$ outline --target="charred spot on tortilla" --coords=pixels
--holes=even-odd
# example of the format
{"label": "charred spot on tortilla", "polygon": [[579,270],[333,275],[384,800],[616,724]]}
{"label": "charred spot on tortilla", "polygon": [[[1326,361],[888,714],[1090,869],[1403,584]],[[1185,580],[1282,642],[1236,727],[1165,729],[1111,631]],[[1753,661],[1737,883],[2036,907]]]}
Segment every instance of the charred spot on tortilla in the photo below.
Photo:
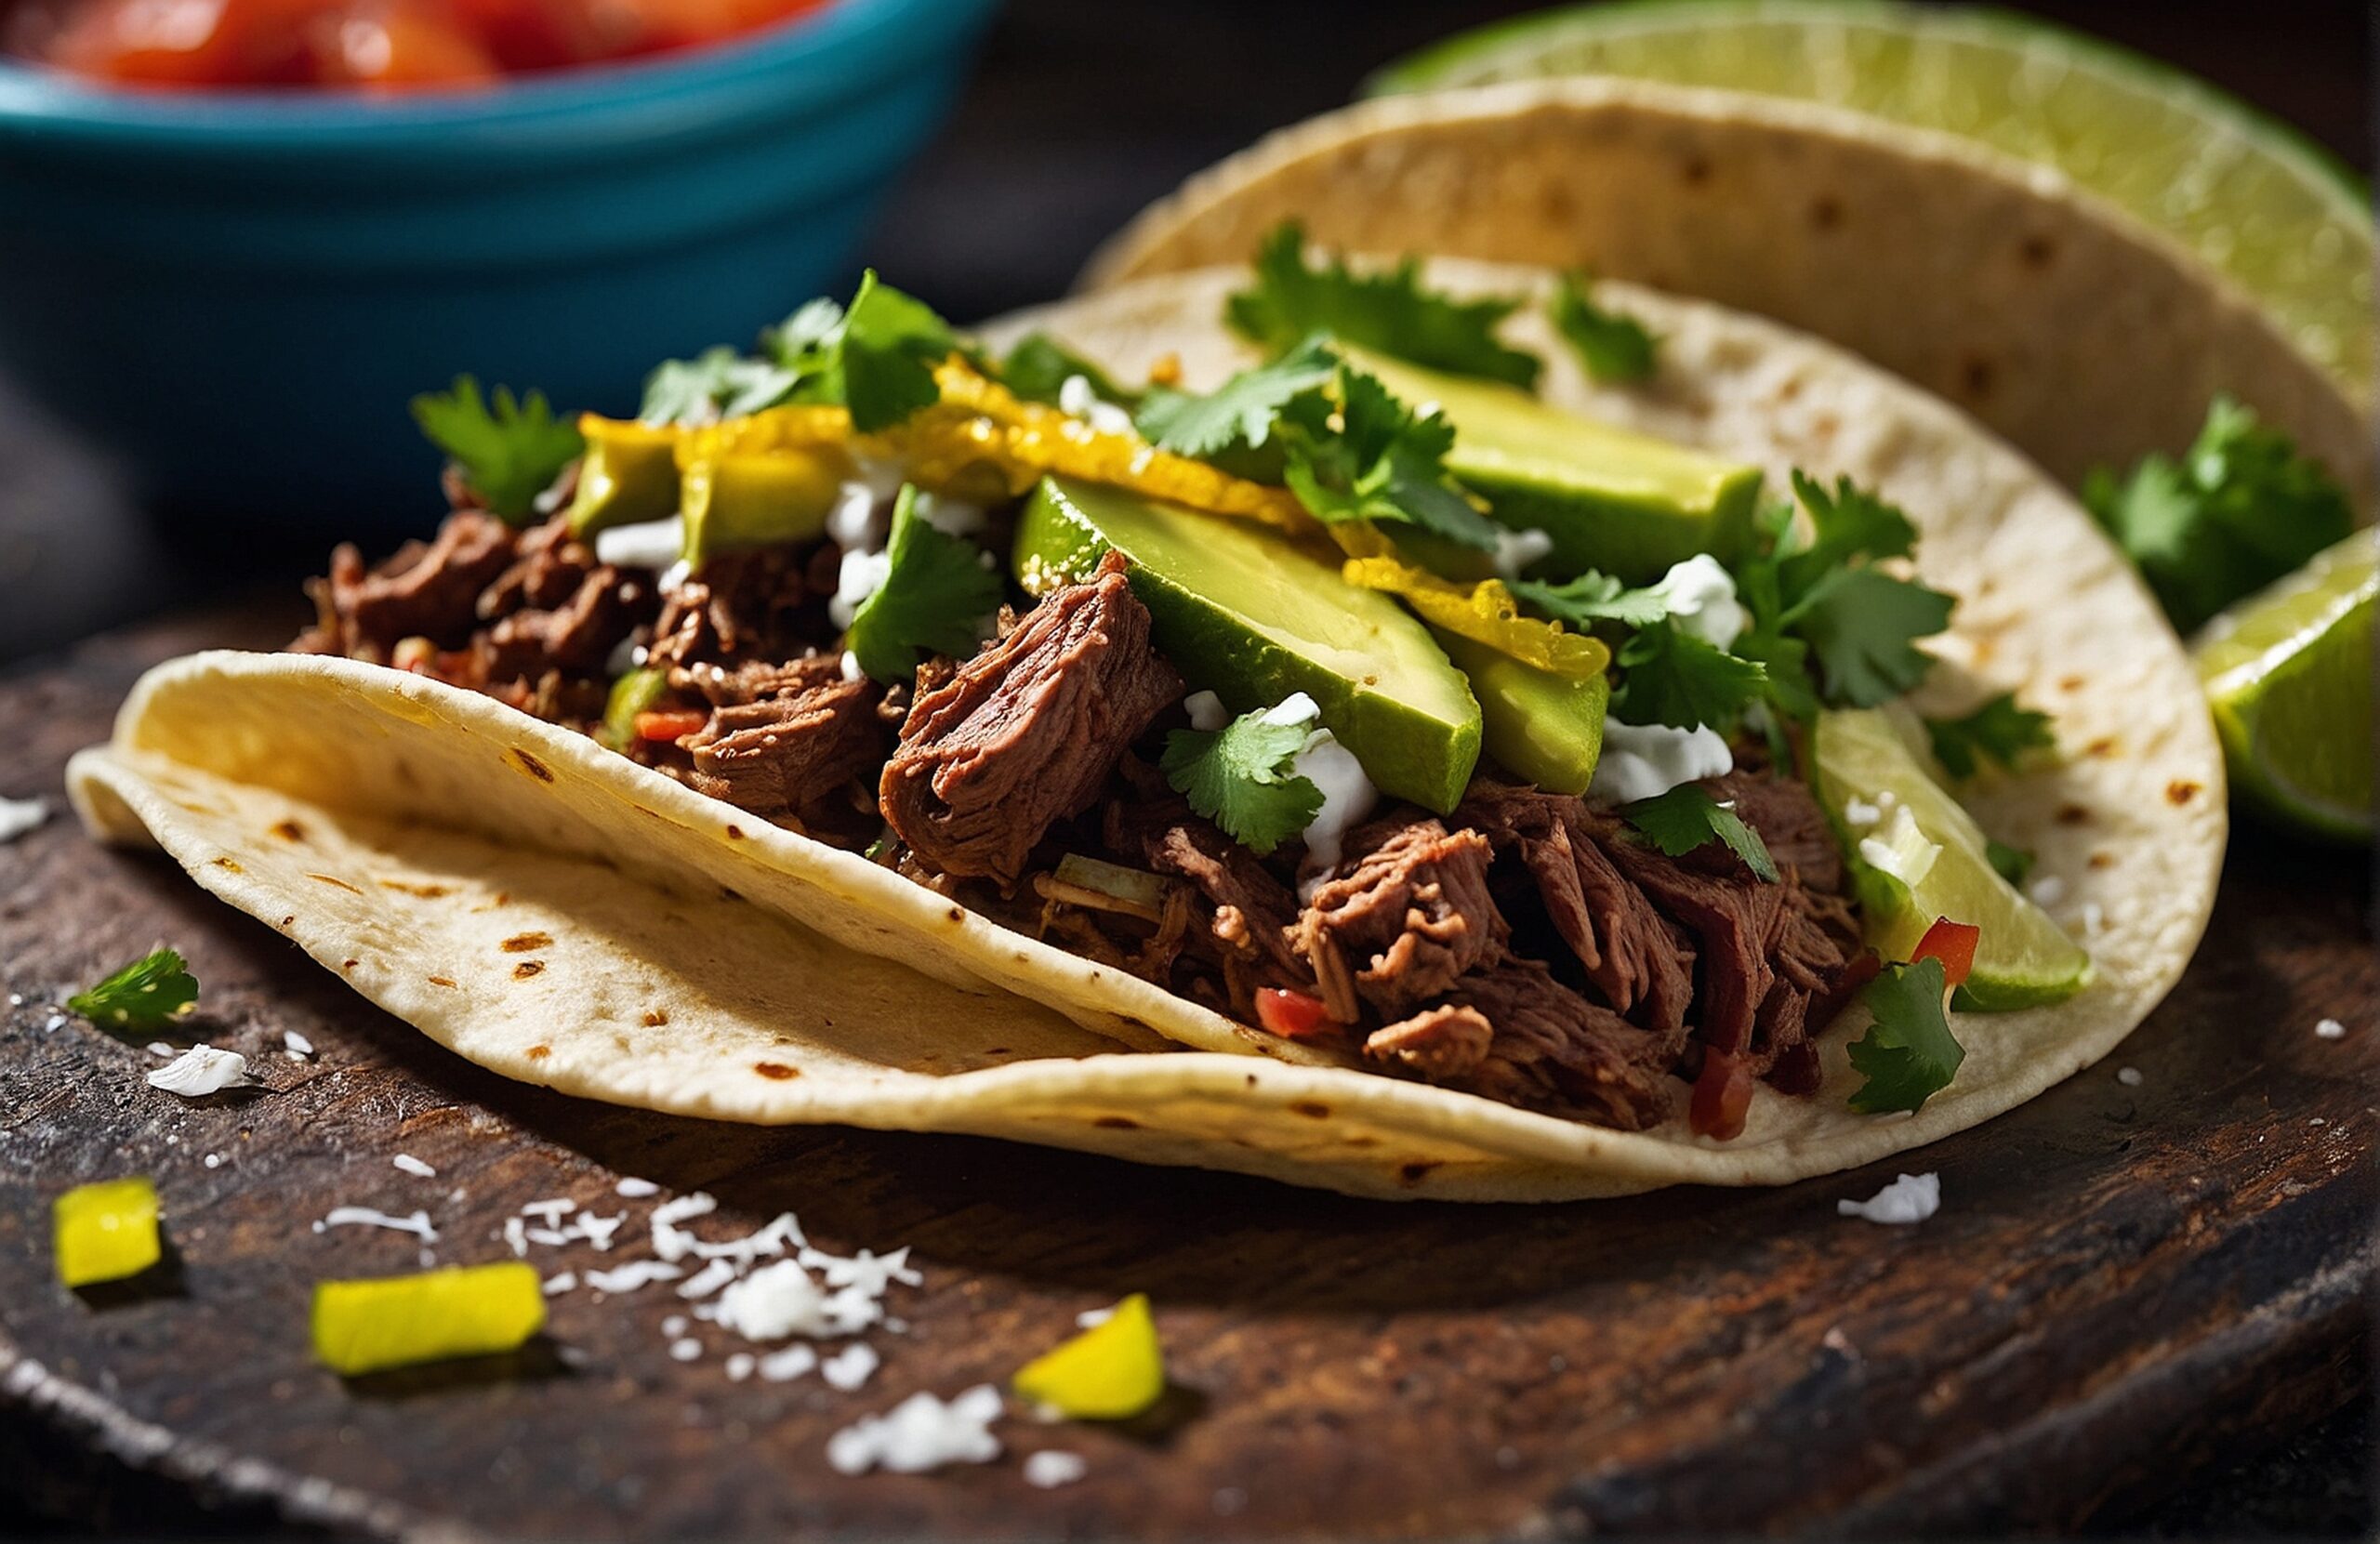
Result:
{"label": "charred spot on tortilla", "polygon": [[272,835],[281,839],[293,843],[302,843],[307,839],[303,827],[295,819],[282,819],[270,828]]}
{"label": "charred spot on tortilla", "polygon": [[342,962],[342,969],[352,970],[360,965],[360,958],[349,957]]}
{"label": "charred spot on tortilla", "polygon": [[2090,853],[2086,861],[2087,866],[2094,870],[2105,870],[2114,867],[2119,860],[2113,852],[2103,850],[2097,850]]}
{"label": "charred spot on tortilla", "polygon": [[538,1044],[528,1048],[524,1054],[529,1060],[544,1060],[551,1054],[551,1048],[545,1044]]}
{"label": "charred spot on tortilla", "polygon": [[965,915],[963,908],[957,905],[953,905],[948,908],[947,918],[953,922],[963,922]]}
{"label": "charred spot on tortilla", "polygon": [[1138,1129],[1142,1128],[1139,1121],[1127,1116],[1113,1115],[1098,1116],[1093,1124],[1100,1128],[1120,1129]]}
{"label": "charred spot on tortilla", "polygon": [[294,925],[296,918],[294,915],[284,916],[279,926],[284,930]]}
{"label": "charred spot on tortilla", "polygon": [[516,965],[512,972],[514,979],[528,979],[540,973],[546,968],[542,960],[526,960]]}
{"label": "charred spot on tortilla", "polygon": [[2095,738],[2084,746],[2084,755],[2094,759],[2108,759],[2116,755],[2120,743],[2118,736],[2109,735]]}
{"label": "charred spot on tortilla", "polygon": [[2165,791],[2165,796],[2169,802],[2178,807],[2188,805],[2202,790],[2202,785],[2191,780],[2177,779],[2169,783]]}
{"label": "charred spot on tortilla", "polygon": [[645,1027],[660,1027],[668,1023],[669,1017],[666,1010],[648,1010],[642,1016],[642,1023]]}
{"label": "charred spot on tortilla", "polygon": [[1428,1174],[1442,1165],[1442,1161],[1430,1160],[1408,1162],[1400,1167],[1399,1173],[1400,1181],[1408,1187],[1418,1185]]}
{"label": "charred spot on tortilla", "polygon": [[799,1076],[798,1069],[782,1063],[772,1062],[754,1062],[753,1070],[760,1076],[770,1080],[786,1080]]}
{"label": "charred spot on tortilla", "polygon": [[1708,160],[1699,154],[1690,154],[1680,165],[1680,175],[1686,185],[1699,187],[1706,183],[1711,178],[1712,168]]}
{"label": "charred spot on tortilla", "polygon": [[726,837],[732,839],[742,839],[745,834],[739,825],[730,823],[724,828]]}
{"label": "charred spot on tortilla", "polygon": [[451,893],[450,887],[433,883],[406,881],[384,878],[377,882],[382,888],[412,895],[423,899],[440,899]]}
{"label": "charred spot on tortilla", "polygon": [[426,978],[430,984],[443,988],[455,989],[458,983],[451,978],[438,975],[430,975]]}
{"label": "charred spot on tortilla", "polygon": [[1327,1104],[1312,1101],[1297,1101],[1288,1106],[1292,1113],[1311,1118],[1322,1119],[1329,1117],[1330,1110]]}
{"label": "charred spot on tortilla", "polygon": [[2087,684],[2087,678],[2078,674],[2070,674],[2061,678],[2057,683],[2061,691],[2069,693],[2078,693],[2083,690]]}
{"label": "charred spot on tortilla", "polygon": [[1821,194],[1813,200],[1809,207],[1809,216],[1812,226],[1820,231],[1832,231],[1843,223],[1844,212],[1842,201],[1831,194]]}
{"label": "charred spot on tortilla", "polygon": [[2058,807],[2054,817],[2058,824],[2065,825],[2078,825],[2087,823],[2091,818],[2091,812],[2087,807],[2070,802]]}
{"label": "charred spot on tortilla", "polygon": [[1969,353],[1961,361],[1959,380],[1962,391],[1968,398],[1979,400],[1990,395],[1995,380],[1995,366],[1992,361],[1979,354]]}
{"label": "charred spot on tortilla", "polygon": [[350,883],[336,877],[322,873],[309,872],[305,878],[340,889],[360,896],[364,892]]}
{"label": "charred spot on tortilla", "polygon": [[2034,233],[2025,237],[2019,244],[2019,257],[2026,266],[2038,270],[2048,268],[2056,256],[2056,245],[2049,236]]}
{"label": "charred spot on tortilla", "polygon": [[243,874],[245,870],[240,864],[230,856],[218,856],[213,860],[215,865],[233,874]]}
{"label": "charred spot on tortilla", "polygon": [[501,941],[500,949],[507,953],[526,953],[550,946],[553,941],[549,934],[540,931],[533,931],[517,934]]}
{"label": "charred spot on tortilla", "polygon": [[550,784],[555,781],[554,773],[539,759],[527,750],[513,746],[507,755],[524,772],[541,782]]}

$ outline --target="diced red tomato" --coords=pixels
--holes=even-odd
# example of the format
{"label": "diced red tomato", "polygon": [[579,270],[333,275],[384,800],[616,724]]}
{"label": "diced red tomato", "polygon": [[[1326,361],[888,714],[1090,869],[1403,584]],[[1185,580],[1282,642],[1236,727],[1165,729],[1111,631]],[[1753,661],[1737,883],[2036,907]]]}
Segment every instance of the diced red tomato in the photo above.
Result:
{"label": "diced red tomato", "polygon": [[1742,1134],[1756,1081],[1747,1062],[1732,1053],[1706,1049],[1702,1067],[1691,1092],[1688,1125],[1693,1132],[1725,1142]]}
{"label": "diced red tomato", "polygon": [[320,84],[389,91],[418,86],[485,85],[499,79],[500,71],[489,49],[439,0],[368,0],[338,7],[315,19],[309,30],[314,58],[313,79]]}
{"label": "diced red tomato", "polygon": [[655,742],[672,742],[698,732],[708,722],[708,713],[696,709],[656,709],[638,713],[633,722],[639,739]]}
{"label": "diced red tomato", "polygon": [[1945,917],[1937,920],[1922,937],[1911,957],[1912,961],[1934,957],[1942,961],[1947,984],[1955,987],[1963,984],[1970,975],[1980,934],[1980,927],[1952,921]]}
{"label": "diced red tomato", "polygon": [[1310,995],[1289,989],[1260,988],[1255,994],[1258,1023],[1269,1032],[1291,1040],[1313,1038],[1336,1029],[1322,1000]]}

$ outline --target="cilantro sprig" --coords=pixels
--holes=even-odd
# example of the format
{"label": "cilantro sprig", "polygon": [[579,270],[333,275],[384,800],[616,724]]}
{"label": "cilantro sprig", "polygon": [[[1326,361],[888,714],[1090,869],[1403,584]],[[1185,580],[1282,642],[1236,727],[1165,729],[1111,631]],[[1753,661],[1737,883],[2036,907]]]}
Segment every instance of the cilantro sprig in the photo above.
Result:
{"label": "cilantro sprig", "polygon": [[2012,886],[2022,887],[2037,862],[2037,856],[2032,851],[2003,842],[1995,838],[1987,838],[1986,851],[1987,861],[1995,872]]}
{"label": "cilantro sprig", "polygon": [[701,424],[762,411],[789,400],[800,383],[800,376],[770,358],[747,358],[729,346],[721,344],[692,359],[665,362],[648,376],[638,417],[653,426]]}
{"label": "cilantro sprig", "polygon": [[2350,532],[2354,517],[2344,492],[2321,464],[2299,452],[2288,435],[2262,424],[2254,411],[2227,395],[2216,395],[2195,442],[2178,461],[2152,453],[2122,480],[2107,469],[2096,470],[2084,482],[2084,502],[2142,574],[2178,630],[2192,631],[2227,605],[2294,570]]}
{"label": "cilantro sprig", "polygon": [[1001,361],[997,371],[1001,383],[1021,399],[1057,405],[1066,380],[1080,375],[1097,398],[1130,410],[1139,408],[1143,394],[1119,386],[1098,364],[1075,352],[1046,332],[1036,330],[1019,339]]}
{"label": "cilantro sprig", "polygon": [[1295,431],[1287,441],[1285,482],[1307,510],[1327,523],[1359,520],[1414,527],[1476,550],[1494,550],[1501,528],[1474,508],[1445,468],[1444,458],[1454,443],[1454,428],[1434,408],[1419,413],[1408,407],[1376,378],[1342,363],[1336,377],[1340,399],[1335,429],[1319,419],[1313,398],[1302,399],[1308,411],[1284,415]]}
{"label": "cilantro sprig", "polygon": [[1762,695],[1767,680],[1766,666],[1721,648],[1665,618],[1639,629],[1616,653],[1623,674],[1611,700],[1611,710],[1622,722],[1691,729],[1702,725],[1731,735],[1748,707]]}
{"label": "cilantro sprig", "polygon": [[918,489],[904,484],[896,499],[885,553],[887,568],[882,583],[854,613],[845,643],[867,677],[889,684],[912,680],[920,662],[931,653],[967,658],[978,646],[980,623],[998,610],[1005,594],[999,573],[984,565],[984,551],[970,541],[939,529],[917,510]]}
{"label": "cilantro sprig", "polygon": [[177,951],[161,946],[151,954],[114,971],[90,988],[70,996],[65,1004],[70,1010],[102,1027],[140,1031],[162,1029],[194,1008],[200,986]]}
{"label": "cilantro sprig", "polygon": [[1325,798],[1317,785],[1294,771],[1295,759],[1313,732],[1311,720],[1276,721],[1266,709],[1239,716],[1218,731],[1175,730],[1169,734],[1159,763],[1170,785],[1186,797],[1193,809],[1258,855],[1267,855],[1311,825]]}
{"label": "cilantro sprig", "polygon": [[1698,784],[1681,784],[1658,796],[1624,806],[1621,816],[1664,855],[1681,857],[1713,841],[1721,842],[1764,882],[1778,883],[1779,873],[1761,837],[1729,806],[1719,802]]}
{"label": "cilantro sprig", "polygon": [[796,402],[846,406],[860,433],[892,427],[940,398],[933,369],[961,345],[946,323],[923,303],[880,281],[870,269],[848,307],[826,298],[813,299],[761,335],[760,351],[749,358],[726,346],[715,347],[690,360],[666,362],[648,377],[640,417],[649,425],[705,424]]}
{"label": "cilantro sprig", "polygon": [[[1211,393],[1203,396],[1169,388],[1152,389],[1142,405],[1135,423],[1142,434],[1161,449],[1194,457],[1211,458],[1230,453],[1255,451],[1272,443],[1293,401],[1318,397],[1336,377],[1340,363],[1322,334],[1306,336],[1273,361],[1239,372]],[[1306,413],[1308,418],[1328,416],[1327,402],[1319,414]]]}
{"label": "cilantro sprig", "polygon": [[1508,584],[1514,596],[1556,619],[1583,629],[1597,622],[1610,622],[1636,627],[1649,627],[1673,614],[1675,598],[1657,587],[1629,587],[1618,577],[1592,571],[1559,584],[1522,579]]}
{"label": "cilantro sprig", "polygon": [[2055,746],[2049,714],[2018,706],[2012,692],[1997,694],[1968,714],[1951,719],[1926,719],[1925,724],[1936,758],[1953,778],[1972,777],[1986,761],[2013,771],[2029,751]]}
{"label": "cilantro sprig", "polygon": [[1303,227],[1292,220],[1276,227],[1263,241],[1255,260],[1252,286],[1228,297],[1225,319],[1236,332],[1269,350],[1281,350],[1319,330],[1351,344],[1432,368],[1534,389],[1541,365],[1538,357],[1499,342],[1494,330],[1519,304],[1509,298],[1458,300],[1422,286],[1418,259],[1408,257],[1391,271],[1357,273],[1335,257],[1310,268],[1305,261]]}
{"label": "cilantro sprig", "polygon": [[1867,1079],[1848,1099],[1852,1109],[1864,1113],[1915,1111],[1951,1082],[1965,1054],[1950,1028],[1945,1009],[1946,975],[1942,960],[1930,957],[1908,964],[1888,965],[1860,992],[1873,1021],[1865,1035],[1847,1048],[1851,1065]]}
{"label": "cilantro sprig", "polygon": [[1591,378],[1603,383],[1625,383],[1648,378],[1656,369],[1659,339],[1640,322],[1625,314],[1602,309],[1590,296],[1585,275],[1574,271],[1562,274],[1549,310],[1556,330],[1573,349]]}
{"label": "cilantro sprig", "polygon": [[518,400],[508,387],[498,386],[485,398],[473,376],[458,376],[448,392],[418,395],[411,401],[411,413],[426,436],[447,455],[466,483],[499,519],[518,527],[535,514],[536,499],[584,450],[584,440],[573,422],[557,418],[543,393],[533,390]]}

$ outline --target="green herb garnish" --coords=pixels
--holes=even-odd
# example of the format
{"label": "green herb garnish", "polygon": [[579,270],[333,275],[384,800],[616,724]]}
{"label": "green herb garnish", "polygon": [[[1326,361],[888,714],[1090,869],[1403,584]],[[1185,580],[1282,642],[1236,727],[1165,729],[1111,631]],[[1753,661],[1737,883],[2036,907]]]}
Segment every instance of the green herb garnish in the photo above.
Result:
{"label": "green herb garnish", "polygon": [[1140,432],[1161,449],[1194,457],[1210,458],[1233,451],[1251,451],[1274,442],[1275,430],[1292,401],[1321,392],[1334,380],[1339,362],[1322,334],[1304,337],[1274,361],[1239,372],[1211,393],[1203,396],[1165,388],[1151,389],[1135,420]]}
{"label": "green herb garnish", "polygon": [[1681,784],[1658,796],[1624,806],[1620,812],[1624,819],[1666,856],[1681,857],[1716,840],[1723,844],[1764,882],[1778,882],[1779,874],[1761,837],[1728,806],[1716,800],[1698,784]]}
{"label": "green herb garnish", "polygon": [[1094,363],[1071,350],[1050,335],[1037,330],[1019,339],[998,366],[998,378],[1018,398],[1058,405],[1066,380],[1079,375],[1096,398],[1132,411],[1140,405],[1143,394],[1123,389]]}
{"label": "green herb garnish", "polygon": [[2029,750],[2054,747],[2056,742],[2048,714],[2017,706],[2014,692],[1999,693],[1967,715],[1953,719],[1926,719],[1925,724],[1937,759],[1954,779],[1971,777],[1986,760],[2012,771]]}
{"label": "green herb garnish", "polygon": [[2022,887],[2036,863],[2036,854],[2030,851],[1987,838],[1986,854],[1989,864],[1997,874],[2013,887]]}
{"label": "green herb garnish", "polygon": [[1665,619],[1641,628],[1621,646],[1615,657],[1623,673],[1610,703],[1612,714],[1627,724],[1658,724],[1685,729],[1707,726],[1724,734],[1731,734],[1746,709],[1763,695],[1768,675],[1765,666],[1715,645]]}
{"label": "green herb garnish", "polygon": [[1169,733],[1160,764],[1170,785],[1186,797],[1192,808],[1258,855],[1266,855],[1308,827],[1323,804],[1323,794],[1314,781],[1294,772],[1294,760],[1314,730],[1311,721],[1275,722],[1262,710],[1240,716],[1219,731],[1176,730]]}
{"label": "green herb garnish", "polygon": [[557,419],[543,393],[533,390],[517,402],[509,389],[500,386],[485,400],[474,376],[458,376],[448,393],[426,393],[412,399],[411,412],[426,436],[447,455],[466,484],[506,523],[521,527],[536,513],[536,497],[551,486],[566,466],[584,452],[584,440],[573,423]]}
{"label": "green herb garnish", "polygon": [[165,1027],[195,1007],[200,985],[187,970],[181,955],[169,948],[161,947],[146,957],[122,968],[91,987],[67,998],[67,1009],[102,1027],[146,1031]]}
{"label": "green herb garnish", "polygon": [[981,623],[997,612],[1006,593],[999,573],[985,564],[985,552],[970,540],[943,532],[917,511],[918,489],[904,484],[895,502],[885,555],[888,567],[882,583],[855,612],[845,643],[866,676],[888,684],[913,680],[919,664],[930,654],[970,657],[979,644]]}
{"label": "green herb garnish", "polygon": [[1355,520],[1411,526],[1472,548],[1493,551],[1501,529],[1473,507],[1446,469],[1443,459],[1454,442],[1454,427],[1434,409],[1417,415],[1374,377],[1342,363],[1338,371],[1339,408],[1334,421],[1321,418],[1319,400],[1311,396],[1294,400],[1285,411],[1286,483],[1311,513],[1327,523]]}
{"label": "green herb garnish", "polygon": [[1642,323],[1625,314],[1604,310],[1592,299],[1585,276],[1575,271],[1563,273],[1549,312],[1557,330],[1572,347],[1591,378],[1603,383],[1633,382],[1649,377],[1655,371],[1658,340]]}
{"label": "green herb garnish", "polygon": [[1874,1019],[1865,1035],[1847,1048],[1851,1065],[1867,1079],[1849,1098],[1850,1108],[1862,1113],[1914,1111],[1950,1083],[1965,1053],[1950,1029],[1944,1006],[1946,970],[1939,959],[1930,957],[1909,964],[1889,965],[1861,991],[1860,998]]}

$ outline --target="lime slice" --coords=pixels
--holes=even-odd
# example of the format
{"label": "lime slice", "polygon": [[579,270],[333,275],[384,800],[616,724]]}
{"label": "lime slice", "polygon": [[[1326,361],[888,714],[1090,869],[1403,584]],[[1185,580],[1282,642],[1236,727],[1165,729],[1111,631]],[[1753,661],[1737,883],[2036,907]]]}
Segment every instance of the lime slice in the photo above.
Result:
{"label": "lime slice", "polygon": [[1741,90],[1824,103],[1975,140],[2028,162],[2048,165],[2175,238],[2260,301],[2303,351],[2332,372],[2357,402],[2370,402],[2373,244],[2366,189],[2336,158],[2299,134],[2188,74],[2107,43],[2013,14],[1962,7],[1924,7],[1884,0],[1640,0],[1550,10],[1459,34],[1388,66],[1365,84],[1368,96],[1516,79],[1593,73]]}
{"label": "lime slice", "polygon": [[1117,1304],[1109,1316],[1030,1363],[1015,1375],[1012,1384],[1019,1397],[1074,1419],[1125,1419],[1147,1410],[1163,1394],[1166,1379],[1161,1345],[1146,1296],[1133,1293]]}
{"label": "lime slice", "polygon": [[2232,771],[2234,786],[2265,809],[2294,825],[2341,838],[2363,841],[2373,834],[2373,664],[2374,600],[2380,593],[2380,536],[2368,527],[2323,552],[2301,570],[2232,607],[2207,625],[2193,643],[2195,657]]}
{"label": "lime slice", "polygon": [[1989,1011],[2063,1001],[2089,979],[2090,958],[2049,917],[2000,876],[1989,861],[1987,838],[1969,813],[1934,780],[1889,716],[1872,710],[1826,713],[1817,729],[1817,792],[1850,839],[1868,941],[1888,960],[1907,960],[1931,923],[1942,917],[1981,929],[1974,964],[1957,1006]]}

